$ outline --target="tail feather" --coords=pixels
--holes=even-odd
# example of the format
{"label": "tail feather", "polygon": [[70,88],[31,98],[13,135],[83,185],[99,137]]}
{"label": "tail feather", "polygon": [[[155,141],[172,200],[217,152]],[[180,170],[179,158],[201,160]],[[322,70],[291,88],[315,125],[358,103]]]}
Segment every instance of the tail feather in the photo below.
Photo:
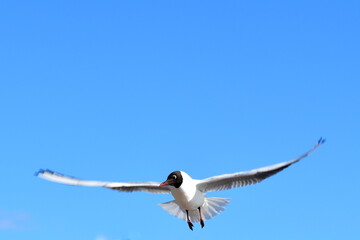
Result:
{"label": "tail feather", "polygon": [[186,212],[182,209],[180,207],[175,201],[171,201],[160,204],[158,205],[161,207],[165,210],[170,214],[175,216],[186,221]]}
{"label": "tail feather", "polygon": [[210,219],[215,216],[219,214],[224,210],[225,210],[225,206],[229,203],[230,199],[223,198],[207,197],[206,196],[204,205],[201,207],[203,218],[207,220],[208,219]]}
{"label": "tail feather", "polygon": [[[217,215],[224,210],[226,205],[229,203],[230,199],[225,198],[205,197],[205,201],[203,205],[201,207],[201,211],[203,219],[207,220],[212,218]],[[158,205],[161,207],[165,210],[170,214],[175,216],[186,221],[186,210],[182,209],[176,202],[175,199],[174,201],[166,202]],[[189,217],[192,222],[199,222],[200,218],[199,213],[197,209],[193,210],[189,210]]]}

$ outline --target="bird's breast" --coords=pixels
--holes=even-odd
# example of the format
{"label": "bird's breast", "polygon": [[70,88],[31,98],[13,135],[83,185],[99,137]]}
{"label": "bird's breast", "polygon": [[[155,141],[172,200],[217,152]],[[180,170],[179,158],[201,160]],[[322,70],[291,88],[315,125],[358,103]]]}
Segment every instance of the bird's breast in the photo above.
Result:
{"label": "bird's breast", "polygon": [[175,199],[175,200],[179,206],[185,210],[194,210],[203,205],[204,201],[204,197],[202,193],[201,192],[197,190],[196,185],[184,185],[184,184],[178,188],[172,188],[171,191],[172,194]]}

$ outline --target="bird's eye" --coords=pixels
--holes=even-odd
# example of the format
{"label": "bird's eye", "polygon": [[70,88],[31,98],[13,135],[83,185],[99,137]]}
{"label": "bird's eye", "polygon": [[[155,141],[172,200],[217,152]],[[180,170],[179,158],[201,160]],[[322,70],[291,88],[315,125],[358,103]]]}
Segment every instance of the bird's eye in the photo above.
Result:
{"label": "bird's eye", "polygon": [[172,176],[174,177],[172,178],[177,179],[177,176],[175,175]]}

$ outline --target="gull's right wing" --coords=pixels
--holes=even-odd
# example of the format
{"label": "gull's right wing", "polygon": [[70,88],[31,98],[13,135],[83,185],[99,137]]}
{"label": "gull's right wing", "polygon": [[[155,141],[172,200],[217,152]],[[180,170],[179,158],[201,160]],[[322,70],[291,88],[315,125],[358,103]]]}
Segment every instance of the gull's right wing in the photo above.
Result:
{"label": "gull's right wing", "polygon": [[42,169],[37,172],[36,176],[51,181],[64,184],[73,185],[83,186],[96,187],[103,187],[119,191],[126,192],[142,191],[152,193],[170,193],[170,187],[160,187],[160,182],[116,182],[96,181],[82,180],[72,177],[67,176],[48,170],[42,170]]}
{"label": "gull's right wing", "polygon": [[219,191],[233,188],[237,187],[241,187],[258,183],[267,178],[279,172],[306,157],[318,147],[325,142],[325,139],[320,138],[320,140],[308,151],[304,154],[297,158],[290,161],[285,162],[248,171],[246,171],[220,175],[200,180],[197,186],[200,191],[204,193],[212,191]]}

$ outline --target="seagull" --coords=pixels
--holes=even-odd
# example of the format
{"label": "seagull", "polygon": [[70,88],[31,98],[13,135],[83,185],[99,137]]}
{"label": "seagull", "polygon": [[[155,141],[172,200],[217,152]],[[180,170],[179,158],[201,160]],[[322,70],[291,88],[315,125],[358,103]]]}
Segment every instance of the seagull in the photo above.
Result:
{"label": "seagull", "polygon": [[207,178],[200,180],[192,179],[188,174],[183,171],[175,171],[169,174],[165,182],[114,182],[96,181],[82,180],[55,172],[48,170],[40,170],[35,174],[39,177],[47,180],[64,184],[93,187],[103,187],[123,192],[127,192],[142,191],[152,193],[171,193],[175,200],[163,203],[159,205],[170,214],[186,221],[190,229],[193,230],[193,222],[200,222],[201,227],[204,228],[204,221],[212,218],[224,210],[230,199],[226,198],[208,197],[203,195],[209,192],[225,190],[233,188],[246,186],[258,183],[267,178],[279,172],[306,157],[318,147],[326,141],[322,138],[308,151],[299,157],[292,160],[265,167],[254,169],[252,170],[220,175]]}

